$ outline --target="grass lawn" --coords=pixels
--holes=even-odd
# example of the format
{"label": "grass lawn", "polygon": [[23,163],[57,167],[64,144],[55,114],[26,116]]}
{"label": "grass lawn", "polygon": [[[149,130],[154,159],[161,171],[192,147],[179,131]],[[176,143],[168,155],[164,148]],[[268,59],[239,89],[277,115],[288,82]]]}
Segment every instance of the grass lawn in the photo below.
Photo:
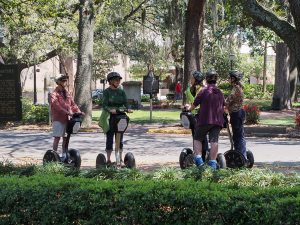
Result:
{"label": "grass lawn", "polygon": [[275,125],[288,126],[293,126],[295,125],[294,121],[294,117],[281,117],[283,118],[268,119],[264,119],[260,120],[259,124],[266,125],[272,125],[277,126]]}
{"label": "grass lawn", "polygon": [[[152,122],[155,123],[160,123],[164,124],[173,123],[179,123],[180,121],[180,115],[181,111],[180,109],[176,110],[172,109],[173,110],[153,110],[152,113]],[[129,113],[128,116],[130,117],[130,121],[134,123],[144,124],[145,123],[150,123],[150,111],[148,110],[134,110],[133,113]],[[93,121],[98,121],[100,116],[101,110],[93,110],[93,115],[92,113]]]}

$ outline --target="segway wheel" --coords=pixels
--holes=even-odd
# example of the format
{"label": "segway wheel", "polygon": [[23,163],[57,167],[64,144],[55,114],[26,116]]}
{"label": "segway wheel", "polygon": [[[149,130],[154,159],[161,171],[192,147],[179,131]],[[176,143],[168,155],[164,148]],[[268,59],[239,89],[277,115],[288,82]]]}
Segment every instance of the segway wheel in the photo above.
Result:
{"label": "segway wheel", "polygon": [[180,168],[183,169],[185,169],[194,165],[195,164],[194,161],[193,151],[189,148],[184,148],[180,154],[179,159]]}
{"label": "segway wheel", "polygon": [[220,169],[225,169],[227,167],[226,164],[226,160],[224,154],[220,153],[218,153],[217,156],[216,160],[217,160],[219,170]]}
{"label": "segway wheel", "polygon": [[96,159],[96,168],[101,168],[106,166],[106,158],[104,154],[100,153],[100,155],[99,153]]}
{"label": "segway wheel", "polygon": [[74,149],[71,149],[68,151],[71,162],[71,164],[75,167],[73,168],[79,169],[81,165],[81,157],[79,151]]}
{"label": "segway wheel", "polygon": [[129,152],[128,154],[127,152],[124,158],[124,163],[126,167],[130,169],[135,168],[136,168],[136,164],[135,159],[133,154]]}
{"label": "segway wheel", "polygon": [[253,153],[249,150],[248,149],[246,153],[247,157],[247,168],[252,168],[254,164],[254,157]]}
{"label": "segway wheel", "polygon": [[246,163],[246,160],[242,153],[238,152],[240,151],[232,150],[230,150],[224,153],[224,154],[226,161],[226,163],[227,167],[235,169],[238,168],[244,167]]}
{"label": "segway wheel", "polygon": [[46,163],[53,162],[60,162],[60,158],[57,152],[53,150],[48,150],[45,154],[43,158],[43,164],[45,165]]}

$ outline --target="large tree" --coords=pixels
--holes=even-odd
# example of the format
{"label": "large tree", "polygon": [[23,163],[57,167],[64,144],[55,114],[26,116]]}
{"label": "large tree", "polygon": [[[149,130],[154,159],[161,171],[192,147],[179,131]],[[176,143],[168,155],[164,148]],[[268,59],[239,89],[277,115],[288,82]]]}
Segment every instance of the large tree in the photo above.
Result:
{"label": "large tree", "polygon": [[203,32],[204,16],[206,0],[189,0],[188,3],[186,15],[186,22],[185,39],[184,62],[184,70],[183,91],[187,88],[190,78],[191,73],[196,70],[201,70],[202,67],[201,62],[202,58],[203,38]]}
{"label": "large tree", "polygon": [[[242,5],[244,12],[259,24],[272,30],[280,37],[289,48],[296,61],[295,65],[297,66],[298,71],[300,71],[300,8],[300,0],[295,0],[281,1],[281,4],[285,4],[284,6],[288,9],[290,13],[292,18],[287,17],[283,18],[279,17],[276,13],[269,10],[265,8],[262,4],[255,0],[243,0],[239,1]],[[290,102],[285,100],[286,93],[281,92],[280,96],[274,95],[275,101],[278,97],[283,104],[279,108],[288,107],[288,102]],[[290,91],[290,89],[284,87],[285,82],[281,82],[277,88],[283,90]],[[290,71],[294,71],[294,68],[288,67]],[[281,75],[284,76],[284,74]]]}

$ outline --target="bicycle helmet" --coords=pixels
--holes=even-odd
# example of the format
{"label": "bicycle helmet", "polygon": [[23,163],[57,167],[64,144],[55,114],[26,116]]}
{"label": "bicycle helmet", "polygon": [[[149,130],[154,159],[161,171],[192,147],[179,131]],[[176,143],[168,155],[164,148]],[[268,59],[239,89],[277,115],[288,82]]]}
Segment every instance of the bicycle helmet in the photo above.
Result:
{"label": "bicycle helmet", "polygon": [[207,70],[205,77],[206,81],[209,82],[213,81],[216,82],[218,78],[218,73],[214,70],[213,69],[208,71]]}
{"label": "bicycle helmet", "polygon": [[194,78],[194,79],[200,83],[205,79],[205,75],[199,71],[195,71],[192,75]]}
{"label": "bicycle helmet", "polygon": [[56,84],[58,81],[64,81],[69,79],[69,77],[68,76],[63,74],[59,74],[55,79]]}
{"label": "bicycle helmet", "polygon": [[236,70],[232,70],[234,71],[230,71],[229,74],[230,77],[234,77],[237,81],[240,81],[243,77],[243,73],[240,72]]}
{"label": "bicycle helmet", "polygon": [[114,79],[122,79],[121,75],[119,73],[115,72],[110,72],[107,76],[107,81],[109,82]]}

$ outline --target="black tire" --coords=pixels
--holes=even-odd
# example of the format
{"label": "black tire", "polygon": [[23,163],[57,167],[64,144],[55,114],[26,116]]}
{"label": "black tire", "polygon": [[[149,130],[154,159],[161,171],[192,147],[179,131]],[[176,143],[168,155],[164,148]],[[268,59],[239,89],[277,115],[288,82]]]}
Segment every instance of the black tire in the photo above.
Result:
{"label": "black tire", "polygon": [[249,150],[248,149],[246,153],[247,155],[247,168],[252,168],[254,164],[254,157],[253,153]]}
{"label": "black tire", "polygon": [[220,153],[218,153],[217,156],[216,160],[217,160],[219,170],[220,169],[225,169],[227,167],[226,160],[224,154]]}
{"label": "black tire", "polygon": [[53,150],[48,150],[45,154],[43,158],[43,164],[45,165],[46,163],[53,162],[60,162],[60,158],[57,152]]}
{"label": "black tire", "polygon": [[134,156],[132,153],[129,152],[125,154],[124,161],[125,166],[130,169],[136,168],[136,164]]}
{"label": "black tire", "polygon": [[69,155],[69,156],[71,160],[71,162],[74,167],[74,168],[79,169],[81,165],[81,157],[79,151],[75,149],[71,149],[68,151]]}
{"label": "black tire", "polygon": [[184,148],[180,154],[179,159],[180,168],[183,169],[185,169],[194,165],[194,160],[193,151],[189,148]]}
{"label": "black tire", "polygon": [[232,168],[234,169],[244,167],[246,164],[246,160],[243,154],[238,151],[234,150],[230,150],[224,153],[224,155],[226,160],[226,164],[228,168]]}
{"label": "black tire", "polygon": [[106,163],[106,158],[104,154],[100,153],[100,155],[99,153],[96,159],[96,168],[99,168],[106,167],[107,161]]}

